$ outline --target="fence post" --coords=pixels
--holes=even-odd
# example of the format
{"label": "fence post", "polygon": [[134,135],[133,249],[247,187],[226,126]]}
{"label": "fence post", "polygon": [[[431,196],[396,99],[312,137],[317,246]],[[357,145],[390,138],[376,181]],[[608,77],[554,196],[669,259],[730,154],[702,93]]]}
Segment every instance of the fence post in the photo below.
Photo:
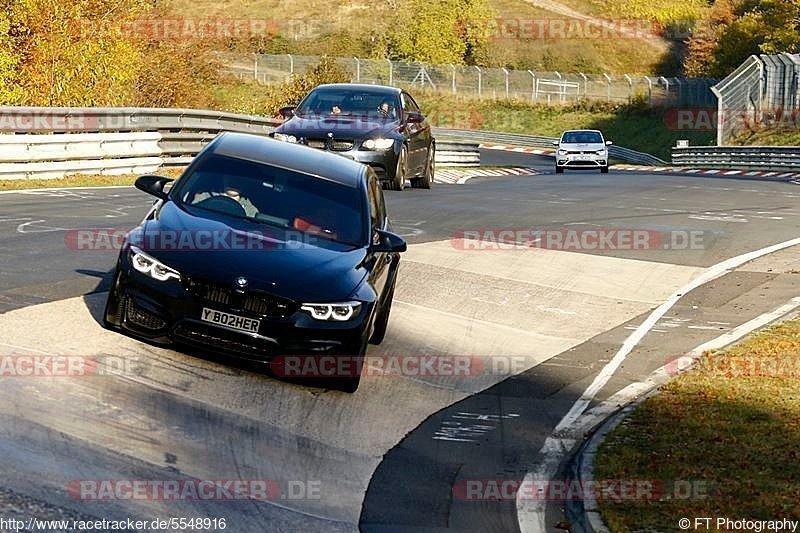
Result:
{"label": "fence post", "polygon": [[[563,95],[564,89],[563,85],[562,83],[560,88],[559,95],[559,100],[563,102],[564,98],[564,93]],[[558,71],[554,71],[554,73],[560,82],[561,82],[563,77]],[[548,104],[550,104],[550,96],[548,93]]]}
{"label": "fence post", "polygon": [[584,99],[588,99],[588,79],[586,75],[580,71],[579,75],[583,78],[584,82]]}
{"label": "fence post", "polygon": [[648,105],[652,105],[652,90],[653,86],[652,81],[648,76],[644,76],[644,79],[647,81],[648,85]]}
{"label": "fence post", "polygon": [[393,85],[393,64],[391,60],[388,59],[386,60],[389,66],[388,79],[388,85]]}
{"label": "fence post", "polygon": [[258,80],[258,67],[259,57],[257,53],[253,53],[254,59],[254,78],[257,82]]}
{"label": "fence post", "polygon": [[356,66],[356,81],[360,83],[361,79],[360,74],[360,62],[359,58],[355,57],[354,58]]}
{"label": "fence post", "polygon": [[452,73],[452,92],[453,94],[457,94],[456,78],[456,69],[455,65],[450,65]]}
{"label": "fence post", "polygon": [[509,97],[509,72],[506,68],[502,68],[503,73],[504,71],[505,81],[505,96],[507,100]]}
{"label": "fence post", "polygon": [[632,88],[633,83],[631,78],[629,75],[625,74],[624,76],[628,82],[629,86],[628,101],[629,105],[632,101],[633,91],[633,86]]}
{"label": "fence post", "polygon": [[478,75],[478,96],[480,97],[482,94],[482,71],[479,66],[475,66],[476,71],[477,69]]}
{"label": "fence post", "polygon": [[290,64],[290,75],[291,77],[294,73],[294,60],[292,54],[287,54]]}
{"label": "fence post", "polygon": [[532,90],[531,95],[531,100],[533,101],[535,100],[536,84],[536,80],[535,75],[531,70],[527,70],[530,75],[532,79],[532,83],[531,90]]}
{"label": "fence post", "polygon": [[607,73],[603,73],[603,76],[606,78],[607,82],[607,101],[610,102],[611,100],[611,78]]}

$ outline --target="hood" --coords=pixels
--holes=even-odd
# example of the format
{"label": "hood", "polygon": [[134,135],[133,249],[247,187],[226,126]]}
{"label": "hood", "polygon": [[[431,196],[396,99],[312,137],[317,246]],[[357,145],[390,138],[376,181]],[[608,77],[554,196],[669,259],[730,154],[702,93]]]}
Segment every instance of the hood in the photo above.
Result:
{"label": "hood", "polygon": [[367,274],[362,265],[367,253],[365,247],[357,248],[348,245],[315,239],[315,245],[298,239],[302,234],[213,213],[193,214],[168,200],[154,213],[154,217],[144,224],[140,242],[134,244],[157,259],[180,272],[183,277],[233,285],[234,280],[241,276],[247,277],[249,289],[266,291],[279,296],[297,301],[331,301],[347,299],[356,289]]}
{"label": "hood", "polygon": [[314,115],[312,116],[294,116],[276,128],[274,132],[292,135],[299,137],[325,138],[332,132],[335,138],[370,138],[397,132],[400,125],[398,120],[386,119],[382,120],[374,117],[356,116],[338,116]]}

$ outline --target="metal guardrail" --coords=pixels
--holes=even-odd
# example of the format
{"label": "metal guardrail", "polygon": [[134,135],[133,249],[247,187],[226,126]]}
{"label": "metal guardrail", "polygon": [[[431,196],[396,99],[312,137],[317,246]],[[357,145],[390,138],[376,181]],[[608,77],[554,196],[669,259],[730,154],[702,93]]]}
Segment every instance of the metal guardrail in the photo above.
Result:
{"label": "metal guardrail", "polygon": [[[150,108],[56,108],[0,107],[0,131],[7,134],[0,134],[0,179],[59,177],[71,173],[111,174],[152,172],[161,166],[186,166],[198,152],[220,132],[229,131],[267,135],[281,122],[273,118],[202,110]],[[460,143],[444,141],[437,146],[436,161],[439,166],[480,166],[480,153],[475,142]]]}
{"label": "metal guardrail", "polygon": [[[486,131],[463,130],[455,129],[434,128],[434,137],[439,138],[466,139],[487,143],[507,144],[512,146],[554,148],[553,143],[560,139],[553,137],[547,137]],[[666,165],[666,162],[655,156],[612,144],[609,148],[609,157],[634,164],[651,165]]]}
{"label": "metal guardrail", "polygon": [[781,171],[800,171],[800,147],[762,146],[730,147],[713,146],[715,147],[676,147],[672,149],[672,163],[681,166],[695,166],[714,169],[758,170]]}

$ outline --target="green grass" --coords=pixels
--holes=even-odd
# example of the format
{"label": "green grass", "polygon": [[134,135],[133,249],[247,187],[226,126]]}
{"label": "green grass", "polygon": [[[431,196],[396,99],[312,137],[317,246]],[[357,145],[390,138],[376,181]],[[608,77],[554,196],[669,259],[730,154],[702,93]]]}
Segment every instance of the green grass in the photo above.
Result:
{"label": "green grass", "polygon": [[753,132],[739,137],[735,140],[735,144],[743,145],[762,146],[800,146],[800,129],[784,131],[766,130]]}
{"label": "green grass", "polygon": [[768,329],[723,353],[707,354],[697,368],[679,376],[637,407],[629,417],[609,435],[601,446],[595,464],[595,479],[659,480],[668,488],[678,479],[703,485],[706,497],[680,498],[662,498],[657,501],[600,502],[603,517],[612,532],[677,530],[678,519],[682,517],[725,517],[769,520],[800,517],[800,464],[797,444],[800,440],[800,320],[791,320]]}
{"label": "green grass", "polygon": [[[76,187],[113,186],[132,186],[139,174],[108,175],[73,174],[61,178],[47,179],[20,179],[0,180],[0,191],[6,190]],[[162,169],[157,173],[160,175],[176,178],[180,175],[183,169]]]}

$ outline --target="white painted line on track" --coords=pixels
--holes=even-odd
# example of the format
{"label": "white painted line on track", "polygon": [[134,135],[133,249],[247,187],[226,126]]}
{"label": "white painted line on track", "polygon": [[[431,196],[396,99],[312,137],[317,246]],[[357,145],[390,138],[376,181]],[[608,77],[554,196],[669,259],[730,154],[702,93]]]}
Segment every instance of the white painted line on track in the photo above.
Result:
{"label": "white painted line on track", "polygon": [[0,195],[20,193],[51,192],[75,190],[88,190],[111,189],[131,189],[136,188],[132,185],[124,185],[120,186],[96,186],[74,187],[56,187],[32,189],[20,189],[0,191]]}
{"label": "white painted line on track", "polygon": [[[551,479],[565,454],[571,449],[575,442],[575,432],[584,426],[582,416],[598,392],[605,386],[622,363],[644,337],[671,308],[687,293],[723,275],[729,271],[757,258],[800,244],[800,238],[797,238],[733,257],[709,267],[696,278],[676,291],[652,312],[648,317],[626,340],[614,356],[598,374],[581,396],[557,425],[540,450],[539,455],[543,458],[533,471],[527,473],[522,483],[533,484],[535,480],[544,480]],[[522,533],[534,532],[538,533],[546,531],[546,499],[525,500],[518,497],[516,503],[519,526]],[[765,324],[770,321],[766,318],[759,317],[723,335],[729,339],[736,339],[735,334],[740,334],[751,326],[756,329],[758,323]],[[796,302],[794,300],[779,310]],[[766,315],[772,316],[774,312]]]}

